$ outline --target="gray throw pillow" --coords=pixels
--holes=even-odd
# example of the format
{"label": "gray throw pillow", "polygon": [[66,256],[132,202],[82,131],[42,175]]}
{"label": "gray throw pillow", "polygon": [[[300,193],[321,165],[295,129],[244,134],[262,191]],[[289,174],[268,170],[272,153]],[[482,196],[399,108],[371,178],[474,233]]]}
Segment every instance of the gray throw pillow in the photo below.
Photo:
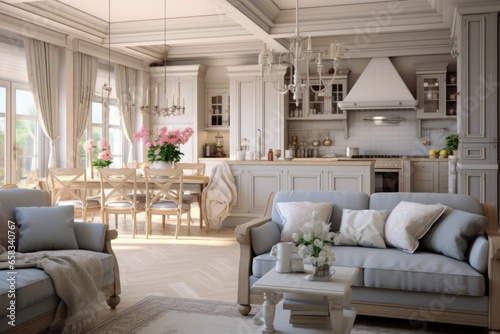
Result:
{"label": "gray throw pillow", "polygon": [[257,227],[251,228],[251,236],[252,248],[255,254],[258,255],[266,253],[269,253],[272,247],[280,241],[281,234],[277,225],[274,221],[269,221]]}
{"label": "gray throw pillow", "polygon": [[75,236],[73,227],[74,219],[74,210],[73,206],[58,206],[54,207],[16,207],[14,210],[15,219],[19,227],[18,252],[34,252],[44,250],[78,249],[78,245]]}
{"label": "gray throw pillow", "polygon": [[483,216],[447,207],[444,213],[436,222],[420,241],[423,248],[429,250],[442,254],[455,259],[463,261],[466,253],[469,242],[475,238],[478,234],[483,234],[487,222],[487,218]]}

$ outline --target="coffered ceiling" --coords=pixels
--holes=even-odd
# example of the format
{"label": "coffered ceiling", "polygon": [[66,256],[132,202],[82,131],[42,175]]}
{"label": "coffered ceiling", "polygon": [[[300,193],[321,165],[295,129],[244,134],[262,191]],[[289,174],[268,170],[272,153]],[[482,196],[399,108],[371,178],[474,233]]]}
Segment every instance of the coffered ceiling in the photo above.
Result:
{"label": "coffered ceiling", "polygon": [[[55,33],[101,45],[149,62],[163,61],[166,51],[168,61],[180,60],[249,57],[257,57],[263,42],[280,51],[286,51],[289,36],[295,31],[295,0],[166,0],[166,48],[165,39],[164,0],[51,0],[45,1],[1,0],[0,5],[0,28],[13,33],[28,35],[38,28],[42,31]],[[344,41],[351,57],[370,57],[380,55],[387,56],[449,53],[452,46],[451,33],[456,5],[474,6],[478,1],[470,0],[403,0],[395,1],[373,0],[301,0],[299,14],[300,32],[312,36],[314,50],[324,49],[334,40]],[[19,19],[30,29],[19,30]]]}

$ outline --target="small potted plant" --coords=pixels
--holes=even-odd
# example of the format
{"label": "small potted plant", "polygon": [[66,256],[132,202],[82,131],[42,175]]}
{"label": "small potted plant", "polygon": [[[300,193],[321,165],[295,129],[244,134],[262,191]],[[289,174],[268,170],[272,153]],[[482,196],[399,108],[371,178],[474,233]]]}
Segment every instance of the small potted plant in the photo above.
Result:
{"label": "small potted plant", "polygon": [[459,154],[455,153],[458,151],[459,143],[459,135],[457,134],[451,134],[445,138],[445,148],[448,153],[449,156],[456,156]]}

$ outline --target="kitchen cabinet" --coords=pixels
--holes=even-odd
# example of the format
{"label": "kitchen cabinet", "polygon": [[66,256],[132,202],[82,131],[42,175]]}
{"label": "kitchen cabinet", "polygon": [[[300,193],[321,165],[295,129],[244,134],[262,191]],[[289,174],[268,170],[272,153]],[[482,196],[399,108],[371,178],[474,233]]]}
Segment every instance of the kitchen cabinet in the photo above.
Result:
{"label": "kitchen cabinet", "polygon": [[446,64],[438,64],[422,66],[417,68],[417,98],[418,102],[417,115],[417,119],[433,119],[456,118],[457,79],[456,72],[447,73]]}
{"label": "kitchen cabinet", "polygon": [[[205,80],[207,67],[203,65],[181,65],[179,66],[164,66],[150,67],[149,69],[151,77],[151,90],[155,92],[153,99],[154,104],[161,107],[165,106],[166,100],[171,104],[174,95],[177,99],[176,103],[185,106],[185,111],[183,115],[171,117],[151,117],[151,128],[156,129],[163,126],[176,129],[188,127],[192,128],[195,134],[199,133],[201,127],[203,127],[202,114],[198,111],[205,110]],[[195,136],[180,148],[184,154],[182,162],[197,162],[199,156],[201,156],[202,147],[204,143],[204,137],[200,136]]]}
{"label": "kitchen cabinet", "polygon": [[457,168],[458,193],[473,196],[483,202],[494,202],[498,209],[499,190],[498,171],[499,147],[498,118],[499,94],[498,90],[499,74],[499,54],[498,43],[500,35],[498,11],[480,8],[475,8],[463,15],[458,15],[456,34],[458,45],[457,69],[459,73],[458,88],[459,93],[457,106],[460,116],[457,120],[458,133],[460,134],[459,157]]}
{"label": "kitchen cabinet", "polygon": [[230,98],[229,89],[208,89],[206,94],[207,98],[207,113],[206,118],[207,122],[206,127],[207,130],[229,130],[230,122]]}
{"label": "kitchen cabinet", "polygon": [[[310,78],[311,88],[307,90],[303,93],[303,97],[298,106],[293,98],[293,94],[288,93],[285,113],[287,121],[327,120],[347,120],[346,111],[340,109],[337,103],[344,99],[347,94],[348,77],[350,70],[346,69],[340,69],[333,83],[325,87],[323,83],[329,83],[332,77],[327,75],[322,78],[322,84],[317,77]],[[286,82],[290,82],[289,76]],[[302,81],[306,84],[306,78]]]}
{"label": "kitchen cabinet", "polygon": [[[260,67],[256,65],[245,65],[241,66],[228,66],[227,70],[230,81],[230,147],[229,154],[232,159],[236,159],[236,151],[240,149],[240,144],[244,138],[249,140],[249,150],[254,151],[257,156],[262,157],[267,154],[269,149],[281,149],[284,153],[284,119],[283,114],[284,96],[276,91],[273,87],[273,83],[269,77],[262,77]],[[286,67],[277,70],[281,86],[283,83]]]}
{"label": "kitchen cabinet", "polygon": [[294,162],[289,162],[282,160],[269,163],[262,161],[228,161],[234,178],[238,196],[237,203],[232,209],[230,215],[224,223],[225,226],[241,224],[261,215],[265,209],[268,197],[271,193],[283,190],[339,190],[364,192],[370,194],[374,192],[373,162],[359,162],[355,165],[344,162],[322,163],[318,160],[318,164]]}
{"label": "kitchen cabinet", "polygon": [[411,163],[410,172],[411,192],[448,193],[448,160],[443,161],[412,161]]}

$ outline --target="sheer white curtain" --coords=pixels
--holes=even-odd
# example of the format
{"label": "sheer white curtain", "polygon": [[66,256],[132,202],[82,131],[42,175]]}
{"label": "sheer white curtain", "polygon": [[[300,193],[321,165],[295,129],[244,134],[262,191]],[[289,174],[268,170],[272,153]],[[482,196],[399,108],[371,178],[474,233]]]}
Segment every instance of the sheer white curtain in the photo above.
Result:
{"label": "sheer white curtain", "polygon": [[56,150],[56,143],[58,138],[57,117],[58,86],[59,66],[58,62],[59,48],[48,43],[29,38],[25,38],[24,43],[27,65],[28,77],[31,90],[34,100],[35,109],[40,120],[44,134],[50,139],[50,150],[48,164],[48,168],[57,167]]}
{"label": "sheer white curtain", "polygon": [[74,66],[73,70],[74,84],[74,109],[74,133],[75,137],[73,143],[74,166],[78,166],[78,160],[79,156],[78,147],[78,141],[83,134],[85,130],[88,118],[91,108],[91,103],[94,97],[97,78],[98,66],[98,58],[78,52],[74,53]]}
{"label": "sheer white curtain", "polygon": [[134,141],[133,140],[135,119],[136,115],[136,108],[134,104],[135,102],[135,94],[136,84],[137,70],[127,67],[123,65],[115,64],[115,83],[117,91],[116,91],[119,102],[118,106],[122,121],[125,136],[129,142],[129,147],[128,162],[133,162]]}

